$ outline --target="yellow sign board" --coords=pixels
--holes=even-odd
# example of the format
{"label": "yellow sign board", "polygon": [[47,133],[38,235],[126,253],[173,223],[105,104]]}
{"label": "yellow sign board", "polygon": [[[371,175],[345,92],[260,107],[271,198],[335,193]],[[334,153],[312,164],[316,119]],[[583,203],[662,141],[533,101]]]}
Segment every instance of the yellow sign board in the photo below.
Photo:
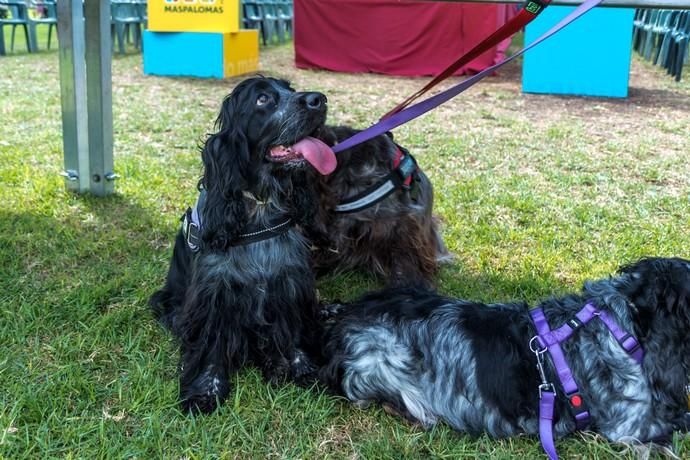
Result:
{"label": "yellow sign board", "polygon": [[228,77],[235,76],[257,71],[259,63],[259,51],[258,30],[243,30],[237,33],[227,34],[224,35],[224,77]]}
{"label": "yellow sign board", "polygon": [[148,29],[157,32],[205,32],[226,33],[237,32],[240,28],[240,5],[239,0],[148,0]]}

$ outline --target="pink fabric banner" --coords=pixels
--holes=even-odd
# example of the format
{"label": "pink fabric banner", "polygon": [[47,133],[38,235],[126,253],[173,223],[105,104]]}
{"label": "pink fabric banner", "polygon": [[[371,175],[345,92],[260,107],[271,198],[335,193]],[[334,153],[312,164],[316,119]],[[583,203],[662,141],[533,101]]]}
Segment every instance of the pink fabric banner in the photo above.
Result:
{"label": "pink fabric banner", "polygon": [[[343,72],[372,72],[393,75],[414,76],[435,75],[505,23],[514,13],[514,5],[493,5],[415,1],[381,0],[294,0],[294,41],[296,67],[301,68],[317,68]],[[498,46],[486,52],[466,66],[457,71],[456,75],[478,72],[502,60],[510,42],[509,38]]]}

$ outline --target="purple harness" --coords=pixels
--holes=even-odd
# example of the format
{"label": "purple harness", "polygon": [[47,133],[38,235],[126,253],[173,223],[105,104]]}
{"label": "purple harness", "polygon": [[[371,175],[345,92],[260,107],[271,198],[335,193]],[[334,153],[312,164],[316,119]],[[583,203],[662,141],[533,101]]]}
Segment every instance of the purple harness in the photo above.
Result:
{"label": "purple harness", "polygon": [[640,344],[634,336],[622,329],[616,321],[610,314],[595,307],[591,302],[587,302],[585,306],[563,325],[552,331],[541,307],[530,309],[530,314],[538,334],[530,340],[530,348],[537,358],[537,366],[541,380],[539,387],[540,404],[539,411],[539,425],[540,439],[544,450],[551,460],[558,459],[553,436],[553,418],[556,394],[554,385],[547,380],[544,368],[544,360],[543,355],[547,350],[576,422],[577,430],[584,430],[589,423],[590,415],[577,386],[560,344],[565,341],[578,329],[597,317],[604,323],[621,346],[638,364],[642,364],[644,352]]}

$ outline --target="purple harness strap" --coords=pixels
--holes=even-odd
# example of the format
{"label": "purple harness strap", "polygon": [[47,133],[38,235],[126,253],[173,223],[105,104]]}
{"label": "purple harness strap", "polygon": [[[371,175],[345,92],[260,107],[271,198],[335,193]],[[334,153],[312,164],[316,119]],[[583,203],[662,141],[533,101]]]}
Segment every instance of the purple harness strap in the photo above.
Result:
{"label": "purple harness strap", "polygon": [[583,3],[557,24],[529,45],[521,50],[500,62],[480,72],[456,85],[434,96],[430,97],[391,116],[382,120],[368,128],[343,141],[332,148],[333,152],[337,153],[357,145],[393,129],[405,123],[418,117],[444,103],[461,93],[485,77],[491,74],[499,68],[520,56],[530,49],[547,39],[584,14],[602,2],[604,0],[585,0]]}
{"label": "purple harness strap", "polygon": [[551,330],[542,308],[538,307],[530,310],[530,314],[538,334],[530,342],[530,348],[536,355],[538,368],[542,382],[539,386],[540,403],[539,410],[539,424],[540,438],[543,448],[551,460],[558,459],[553,436],[553,417],[555,405],[555,392],[553,384],[547,380],[544,369],[543,354],[548,351],[553,365],[575,419],[577,429],[582,430],[589,424],[590,415],[583,400],[566,359],[560,344],[570,338],[575,331],[597,317],[604,323],[620,345],[638,364],[642,363],[644,355],[643,349],[635,337],[621,328],[617,322],[608,312],[597,309],[591,302],[587,302],[585,306],[572,318],[558,328]]}

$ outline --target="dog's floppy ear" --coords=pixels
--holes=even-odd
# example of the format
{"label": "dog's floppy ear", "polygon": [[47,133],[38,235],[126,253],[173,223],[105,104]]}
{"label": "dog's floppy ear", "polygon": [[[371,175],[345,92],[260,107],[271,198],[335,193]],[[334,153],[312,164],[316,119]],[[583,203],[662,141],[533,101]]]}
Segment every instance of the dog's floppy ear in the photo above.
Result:
{"label": "dog's floppy ear", "polygon": [[246,219],[246,210],[242,192],[246,187],[250,154],[248,142],[245,134],[240,127],[242,122],[236,118],[242,116],[236,98],[230,95],[224,99],[220,113],[216,121],[217,133],[209,135],[202,148],[202,157],[204,172],[199,185],[206,190],[207,196],[202,210],[203,222],[202,241],[212,248],[221,250],[227,248],[230,242],[240,234],[242,226]]}
{"label": "dog's floppy ear", "polygon": [[672,314],[690,323],[690,262],[676,258],[647,258],[623,267],[619,271],[626,276],[626,290],[630,298],[638,308],[649,312],[660,311]]}

